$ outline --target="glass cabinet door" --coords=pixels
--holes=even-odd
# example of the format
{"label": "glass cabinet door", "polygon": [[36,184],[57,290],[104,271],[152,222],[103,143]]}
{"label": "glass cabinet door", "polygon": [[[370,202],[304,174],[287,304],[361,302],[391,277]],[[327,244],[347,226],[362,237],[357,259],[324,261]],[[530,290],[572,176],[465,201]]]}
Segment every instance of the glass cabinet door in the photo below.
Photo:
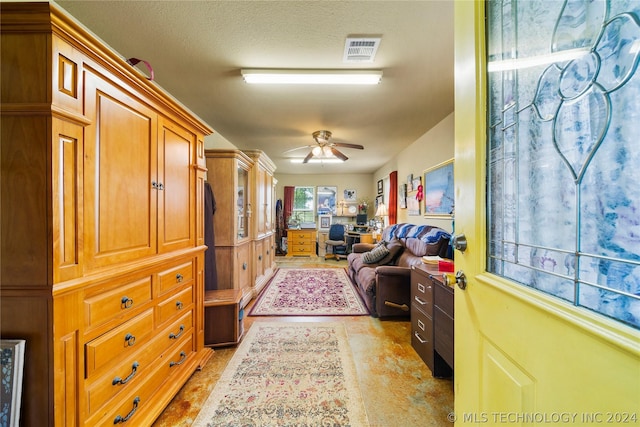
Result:
{"label": "glass cabinet door", "polygon": [[242,239],[248,237],[248,218],[250,215],[250,210],[248,202],[248,171],[240,166],[237,166],[237,184],[236,203],[237,209],[236,213],[237,221],[238,239]]}

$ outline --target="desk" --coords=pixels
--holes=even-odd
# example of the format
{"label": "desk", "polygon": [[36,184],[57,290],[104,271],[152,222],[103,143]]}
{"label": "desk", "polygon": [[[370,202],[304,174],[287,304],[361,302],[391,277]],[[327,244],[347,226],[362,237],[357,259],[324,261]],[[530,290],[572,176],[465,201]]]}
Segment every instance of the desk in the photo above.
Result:
{"label": "desk", "polygon": [[363,232],[349,231],[345,233],[345,237],[347,244],[347,251],[348,253],[352,252],[352,248],[353,244],[358,243],[373,243],[373,237],[372,233],[368,232]]}

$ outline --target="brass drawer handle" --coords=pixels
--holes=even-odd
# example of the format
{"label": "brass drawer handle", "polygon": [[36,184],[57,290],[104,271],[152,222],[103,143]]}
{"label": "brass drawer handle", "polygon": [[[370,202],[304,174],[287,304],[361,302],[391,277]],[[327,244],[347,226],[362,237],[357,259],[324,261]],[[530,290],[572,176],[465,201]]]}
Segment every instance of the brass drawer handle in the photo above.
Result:
{"label": "brass drawer handle", "polygon": [[186,353],[183,351],[180,352],[181,359],[178,361],[177,362],[173,361],[170,362],[169,366],[172,367],[176,365],[181,365],[186,359]]}
{"label": "brass drawer handle", "polygon": [[185,327],[184,325],[180,325],[179,332],[176,334],[173,333],[173,332],[169,334],[169,339],[176,339],[180,337],[184,331]]}
{"label": "brass drawer handle", "polygon": [[419,332],[414,332],[414,335],[418,340],[421,344],[424,344],[428,342],[429,341],[424,339],[417,333]]}
{"label": "brass drawer handle", "polygon": [[176,273],[176,282],[180,283],[181,282],[183,281],[184,277],[182,274],[178,273],[177,275]]}
{"label": "brass drawer handle", "polygon": [[113,423],[115,424],[127,422],[134,414],[138,407],[140,400],[139,396],[138,397],[137,395],[133,401],[133,407],[132,409],[124,418],[120,415],[116,416]]}
{"label": "brass drawer handle", "polygon": [[121,384],[121,385],[125,384],[134,377],[137,371],[138,366],[139,368],[139,364],[137,361],[132,364],[132,368],[131,372],[127,378],[123,379],[117,376],[113,379],[112,384],[113,385]]}
{"label": "brass drawer handle", "polygon": [[176,301],[176,306],[177,310],[181,310],[183,308],[183,304],[180,300]]}
{"label": "brass drawer handle", "polygon": [[127,334],[124,339],[125,339],[126,345],[130,347],[134,345],[136,341],[136,340],[135,336],[129,333],[127,333]]}
{"label": "brass drawer handle", "polygon": [[126,296],[123,296],[121,299],[121,307],[122,309],[126,309],[130,308],[133,304],[134,303],[133,299],[130,298]]}

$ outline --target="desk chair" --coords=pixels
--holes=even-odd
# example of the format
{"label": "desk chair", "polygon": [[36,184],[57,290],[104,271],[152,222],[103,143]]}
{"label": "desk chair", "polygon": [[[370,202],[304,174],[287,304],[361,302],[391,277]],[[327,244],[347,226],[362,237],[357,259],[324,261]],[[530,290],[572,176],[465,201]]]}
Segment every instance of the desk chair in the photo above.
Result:
{"label": "desk chair", "polygon": [[[347,244],[345,240],[345,226],[342,224],[332,224],[329,231],[329,235],[326,241],[326,251],[325,260],[335,258],[336,260],[340,260],[342,256],[345,260],[347,256]],[[332,250],[330,254],[328,250],[330,246]]]}

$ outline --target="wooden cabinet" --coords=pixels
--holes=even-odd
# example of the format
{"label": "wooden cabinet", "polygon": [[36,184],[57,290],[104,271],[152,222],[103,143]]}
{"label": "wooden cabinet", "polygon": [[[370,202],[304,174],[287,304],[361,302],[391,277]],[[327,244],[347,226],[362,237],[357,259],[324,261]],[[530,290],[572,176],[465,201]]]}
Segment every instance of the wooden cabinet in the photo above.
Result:
{"label": "wooden cabinet", "polygon": [[288,240],[288,251],[287,256],[316,256],[316,237],[315,239],[316,231],[314,230],[292,230],[287,230]]}
{"label": "wooden cabinet", "polygon": [[411,272],[411,341],[413,347],[430,369],[434,377],[448,377],[452,375],[454,338],[453,331],[454,314],[453,309],[453,289],[444,284],[438,271],[429,269],[425,266],[413,266]]}
{"label": "wooden cabinet", "polygon": [[25,366],[21,425],[27,426],[61,425],[109,425],[130,415],[130,423],[149,426],[193,372],[213,354],[204,344],[203,239],[204,136],[212,130],[90,34],[53,3],[1,3],[2,134],[1,225],[2,240],[0,329],[3,337],[27,339]]}
{"label": "wooden cabinet", "polygon": [[233,345],[239,343],[244,333],[244,311],[241,306],[242,294],[242,290],[232,289],[227,289],[223,290],[214,290],[206,291],[205,296],[205,345],[213,347]]}
{"label": "wooden cabinet", "polygon": [[273,177],[274,165],[266,155],[258,150],[233,150],[211,149],[205,151],[207,171],[207,180],[211,185],[216,201],[217,210],[214,216],[214,226],[219,289],[239,289],[243,291],[242,308],[246,305],[251,298],[256,297],[275,272],[275,239],[275,225],[273,219],[275,215],[274,190],[275,181]]}

